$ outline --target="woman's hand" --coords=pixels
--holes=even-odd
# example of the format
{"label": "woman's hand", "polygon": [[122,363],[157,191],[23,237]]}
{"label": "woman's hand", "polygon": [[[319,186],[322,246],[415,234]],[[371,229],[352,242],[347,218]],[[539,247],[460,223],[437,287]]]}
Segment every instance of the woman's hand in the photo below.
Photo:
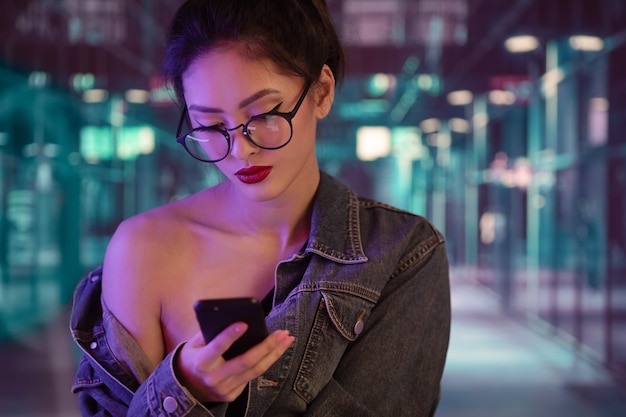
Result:
{"label": "woman's hand", "polygon": [[248,382],[260,376],[282,355],[295,339],[287,330],[280,330],[271,334],[262,342],[250,349],[246,353],[226,361],[221,357],[228,349],[247,329],[247,325],[241,321],[231,325],[206,345],[201,332],[196,333],[182,348],[177,357],[176,370],[182,384],[201,402],[232,402],[242,393]]}

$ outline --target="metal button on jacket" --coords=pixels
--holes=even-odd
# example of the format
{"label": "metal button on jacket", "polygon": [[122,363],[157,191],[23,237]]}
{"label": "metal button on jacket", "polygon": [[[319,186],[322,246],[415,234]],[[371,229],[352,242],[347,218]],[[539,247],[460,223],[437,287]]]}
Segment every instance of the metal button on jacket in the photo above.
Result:
{"label": "metal button on jacket", "polygon": [[355,324],[353,329],[355,334],[358,335],[363,331],[364,327],[364,323],[363,319],[365,315],[366,311],[362,310]]}
{"label": "metal button on jacket", "polygon": [[167,396],[163,401],[163,407],[166,412],[171,413],[175,411],[177,409],[178,405],[176,399],[170,396]]}

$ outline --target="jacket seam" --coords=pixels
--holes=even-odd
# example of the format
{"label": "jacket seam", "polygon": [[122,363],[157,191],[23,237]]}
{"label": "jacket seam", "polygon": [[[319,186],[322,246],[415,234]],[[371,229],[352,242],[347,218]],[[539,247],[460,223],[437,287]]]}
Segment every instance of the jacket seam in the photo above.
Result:
{"label": "jacket seam", "polygon": [[307,283],[302,285],[297,289],[297,293],[304,292],[327,291],[331,291],[354,295],[374,303],[380,298],[380,292],[361,286],[343,283],[321,282],[314,282],[312,283]]}
{"label": "jacket seam", "polygon": [[[364,254],[363,247],[361,240],[360,225],[360,219],[358,205],[358,198],[354,192],[350,192],[350,208],[349,213],[350,229],[350,240],[352,245],[352,249],[353,253]],[[363,259],[360,256],[359,259]]]}
{"label": "jacket seam", "polygon": [[407,258],[403,259],[398,262],[398,266],[391,275],[390,280],[398,276],[423,259],[427,255],[444,242],[443,238],[438,234],[434,234],[427,240],[417,247],[415,251],[411,252]]}

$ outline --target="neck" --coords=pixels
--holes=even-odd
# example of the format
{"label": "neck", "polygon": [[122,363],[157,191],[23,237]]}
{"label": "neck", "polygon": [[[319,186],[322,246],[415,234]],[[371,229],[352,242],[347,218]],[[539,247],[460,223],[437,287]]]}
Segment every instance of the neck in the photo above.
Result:
{"label": "neck", "polygon": [[283,249],[289,249],[296,246],[298,251],[308,237],[310,229],[313,199],[319,183],[319,170],[316,174],[307,177],[301,176],[281,195],[269,201],[253,201],[237,193],[231,193],[230,197],[234,200],[231,207],[237,207],[232,211],[235,227],[245,234],[258,236],[259,238],[274,240]]}

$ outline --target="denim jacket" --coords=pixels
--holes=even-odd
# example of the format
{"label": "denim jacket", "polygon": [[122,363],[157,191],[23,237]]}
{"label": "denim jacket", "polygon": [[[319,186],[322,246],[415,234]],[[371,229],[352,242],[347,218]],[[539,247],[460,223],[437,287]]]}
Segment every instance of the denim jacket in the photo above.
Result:
{"label": "denim jacket", "polygon": [[[266,319],[268,330],[288,329],[297,340],[268,371],[248,385],[246,416],[428,416],[433,414],[437,404],[449,339],[450,313],[448,266],[443,237],[426,219],[375,201],[359,197],[331,176],[323,173],[315,198],[310,235],[305,250],[276,265],[273,305]],[[167,355],[155,369],[130,335],[101,302],[101,267],[82,279],[76,288],[71,323],[72,336],[83,352],[72,390],[78,394],[82,415],[99,416],[226,416],[228,404],[201,404],[178,382],[173,368],[174,358],[182,344]]]}

